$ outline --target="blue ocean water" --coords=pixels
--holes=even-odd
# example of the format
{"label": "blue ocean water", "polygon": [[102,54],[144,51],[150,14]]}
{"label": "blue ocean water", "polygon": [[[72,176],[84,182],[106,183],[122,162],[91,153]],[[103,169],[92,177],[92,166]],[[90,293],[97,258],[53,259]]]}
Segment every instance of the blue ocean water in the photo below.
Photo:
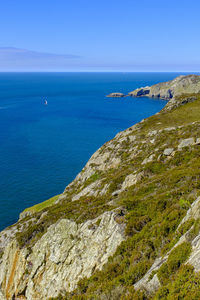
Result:
{"label": "blue ocean water", "polygon": [[[143,98],[124,98],[118,99],[105,97],[108,93],[117,91],[127,93],[136,88],[175,78],[179,74],[175,73],[0,73],[0,203],[1,207],[0,214],[0,230],[17,221],[19,213],[27,207],[45,200],[63,191],[66,185],[71,182],[93,153],[105,142],[114,137],[116,133],[161,110],[166,103],[162,100]],[[48,105],[44,106],[44,99],[48,99]]]}

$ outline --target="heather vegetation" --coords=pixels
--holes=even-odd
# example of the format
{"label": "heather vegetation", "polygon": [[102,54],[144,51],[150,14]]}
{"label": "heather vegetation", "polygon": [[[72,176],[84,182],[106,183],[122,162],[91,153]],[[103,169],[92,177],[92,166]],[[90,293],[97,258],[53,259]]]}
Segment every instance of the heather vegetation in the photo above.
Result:
{"label": "heather vegetation", "polygon": [[[144,121],[138,134],[141,142],[144,135],[151,130],[159,131],[155,144],[139,144],[141,151],[136,160],[128,158],[130,164],[125,163],[117,170],[109,170],[107,179],[110,183],[109,194],[119,188],[127,173],[136,168],[144,171],[144,177],[142,181],[122,192],[115,200],[115,205],[123,208],[126,213],[124,220],[126,224],[126,239],[118,248],[115,254],[103,268],[102,271],[97,271],[89,278],[85,278],[80,281],[75,291],[56,299],[199,299],[199,275],[195,274],[191,266],[184,265],[191,251],[190,241],[199,233],[199,220],[189,219],[178,228],[178,226],[193,202],[200,195],[200,153],[199,144],[176,151],[171,158],[162,155],[164,148],[172,147],[176,150],[181,139],[192,137],[198,138],[200,134],[199,120],[200,116],[200,101],[198,100],[175,109],[169,113],[165,111]],[[150,295],[145,291],[135,291],[134,284],[140,280],[150,268],[157,257],[161,257],[170,252],[167,260],[157,272],[152,272],[151,279],[156,273],[162,286],[155,295]],[[152,148],[157,150],[155,154],[156,159],[141,167],[141,163],[144,157],[152,153]],[[178,240],[188,231],[185,242],[174,248]],[[169,131],[164,129],[168,126],[177,126]],[[194,298],[190,298],[191,294],[190,287],[193,292]]]}
{"label": "heather vegetation", "polygon": [[192,266],[188,265],[182,265],[179,270],[173,278],[171,278],[171,281],[168,281],[168,284],[160,288],[157,293],[154,299],[155,300],[175,300],[179,299],[190,300],[196,300],[200,299],[200,275],[199,273],[195,273]]}
{"label": "heather vegetation", "polygon": [[[125,240],[120,244],[115,253],[104,266],[102,270],[96,270],[91,277],[81,279],[76,290],[68,294],[64,293],[56,299],[143,299],[199,299],[199,274],[195,274],[192,267],[185,264],[191,252],[191,241],[199,234],[200,222],[191,217],[178,228],[181,221],[193,203],[200,194],[200,146],[196,141],[200,136],[200,96],[196,96],[196,101],[182,105],[169,111],[165,109],[161,113],[147,119],[136,127],[129,130],[126,139],[114,138],[113,143],[114,147],[110,144],[106,144],[101,148],[100,155],[109,152],[111,157],[120,158],[121,162],[117,167],[106,168],[109,158],[105,159],[105,169],[98,169],[98,164],[91,164],[94,171],[83,183],[76,182],[67,189],[59,202],[55,203],[58,197],[49,200],[26,210],[33,213],[18,223],[24,229],[17,233],[17,240],[20,247],[31,247],[47,230],[50,225],[56,223],[59,219],[66,218],[81,223],[89,219],[93,219],[106,211],[118,208],[119,217],[115,221],[125,224]],[[134,284],[138,282],[152,266],[156,259],[168,255],[166,260],[159,269],[151,274],[149,281],[157,274],[161,286],[156,293],[150,294],[144,289],[139,291],[134,288]],[[72,196],[78,193],[98,181],[99,194],[83,196],[78,201],[72,201]],[[143,174],[133,185],[122,188],[123,183],[129,174]],[[181,141],[193,137],[194,143],[180,148]],[[177,246],[176,245],[182,235],[186,235],[184,242]],[[172,149],[171,154],[164,155],[166,149]],[[190,287],[193,292],[194,298],[188,298],[191,294]],[[104,193],[100,193],[107,184],[108,186]],[[185,100],[186,96],[182,96],[181,101]],[[87,171],[83,170],[82,174]]]}

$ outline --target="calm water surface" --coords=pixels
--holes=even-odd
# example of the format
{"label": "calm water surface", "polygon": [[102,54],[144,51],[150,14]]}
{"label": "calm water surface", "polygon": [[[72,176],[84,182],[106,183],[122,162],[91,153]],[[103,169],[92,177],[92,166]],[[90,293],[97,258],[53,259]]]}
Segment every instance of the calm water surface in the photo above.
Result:
{"label": "calm water surface", "polygon": [[[18,220],[19,213],[25,208],[47,199],[63,191],[66,185],[72,181],[76,175],[83,167],[91,155],[105,142],[114,137],[116,133],[161,110],[166,103],[165,101],[145,98],[125,98],[117,99],[104,97],[109,93],[117,91],[127,93],[136,88],[175,78],[179,74],[173,73],[0,73],[0,202],[1,206],[0,215],[0,230]],[[44,99],[48,99],[48,105],[44,106]]]}

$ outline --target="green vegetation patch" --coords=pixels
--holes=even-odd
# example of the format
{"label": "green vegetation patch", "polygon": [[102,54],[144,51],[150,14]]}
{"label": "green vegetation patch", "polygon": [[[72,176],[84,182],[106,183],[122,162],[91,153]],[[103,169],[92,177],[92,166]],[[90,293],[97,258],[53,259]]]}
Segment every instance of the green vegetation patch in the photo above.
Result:
{"label": "green vegetation patch", "polygon": [[57,195],[45,201],[35,205],[31,207],[25,209],[23,212],[34,212],[32,213],[38,212],[44,209],[53,205],[60,195]]}
{"label": "green vegetation patch", "polygon": [[87,186],[101,178],[101,173],[100,172],[96,172],[90,176],[85,182],[83,188]]}
{"label": "green vegetation patch", "polygon": [[[86,197],[80,201],[72,201],[69,199],[65,200],[42,209],[42,211],[35,212],[32,217],[39,221],[35,225],[35,220],[33,221],[29,219],[25,221],[27,226],[23,230],[18,232],[16,235],[17,240],[20,247],[24,247],[25,246],[30,247],[46,232],[48,228],[51,224],[55,224],[59,219],[65,218],[73,220],[77,222],[77,223],[81,223],[89,219],[93,219],[103,213],[103,212],[111,210],[113,207],[106,204],[107,197]],[[47,213],[42,216],[43,212]]]}
{"label": "green vegetation patch", "polygon": [[158,277],[161,283],[164,285],[169,282],[170,279],[172,279],[176,272],[180,267],[183,262],[185,262],[191,252],[191,244],[188,242],[183,242],[183,243],[176,247],[169,255],[167,262],[162,265],[157,274],[158,274]]}
{"label": "green vegetation patch", "polygon": [[172,281],[167,285],[160,288],[153,299],[156,300],[199,300],[200,298],[200,275],[198,271],[198,273],[194,272],[193,267],[189,265],[182,265],[180,268],[173,281]]}
{"label": "green vegetation patch", "polygon": [[[161,129],[168,127],[183,125],[194,122],[200,120],[200,109],[199,111],[200,103],[200,94],[195,94],[196,101],[180,106],[177,108],[169,112],[161,111],[161,113],[153,116],[146,119],[143,126],[142,125],[143,130],[147,130],[152,129],[150,130]],[[182,96],[181,95],[182,100],[187,99],[188,95]]]}
{"label": "green vegetation patch", "polygon": [[[183,205],[182,199],[190,199],[191,203],[194,199],[188,197],[199,185],[197,178],[199,178],[200,162],[191,160],[192,168],[190,164],[173,167],[169,169],[167,167],[163,173],[157,173],[132,187],[130,187],[127,191],[120,195],[119,204],[127,210],[126,219],[126,228],[127,240],[121,243],[115,254],[104,267],[102,271],[95,272],[93,276],[88,279],[86,278],[81,280],[76,291],[71,294],[67,294],[65,299],[79,299],[78,295],[91,299],[98,299],[98,295],[106,292],[108,299],[112,299],[111,295],[116,286],[119,286],[127,291],[131,291],[128,299],[136,299],[136,293],[132,288],[134,283],[141,279],[154,262],[155,258],[159,256],[164,246],[174,239],[176,230],[181,220],[185,215],[189,205]],[[180,248],[173,250],[169,258],[169,264],[163,272],[163,279],[165,274],[176,272],[182,263],[190,253],[190,244],[185,243],[184,249]],[[148,299],[142,292],[142,299]],[[120,294],[118,299],[124,299]],[[187,229],[181,228],[184,232]],[[187,224],[187,228],[192,224]]]}

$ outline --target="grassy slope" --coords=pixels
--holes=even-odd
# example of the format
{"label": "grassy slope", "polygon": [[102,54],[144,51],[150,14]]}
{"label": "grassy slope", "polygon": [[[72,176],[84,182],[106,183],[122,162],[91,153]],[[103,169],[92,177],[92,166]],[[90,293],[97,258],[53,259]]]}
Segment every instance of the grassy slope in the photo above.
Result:
{"label": "grassy slope", "polygon": [[200,109],[199,111],[200,105],[200,96],[198,96],[196,101],[192,102],[193,103],[188,103],[177,108],[169,112],[164,113],[160,113],[148,118],[145,123],[143,127],[144,131],[149,129],[153,130],[157,129],[162,129],[167,127],[176,126],[186,125],[193,122],[200,121]]}
{"label": "grassy slope", "polygon": [[[166,161],[154,162],[150,163],[145,166],[146,171],[149,175],[142,182],[131,188],[120,197],[120,204],[124,206],[129,212],[126,216],[127,228],[127,240],[120,245],[116,253],[109,261],[101,272],[96,272],[91,278],[80,281],[78,289],[72,294],[63,299],[148,299],[152,298],[144,292],[135,292],[132,285],[141,278],[152,264],[156,257],[165,253],[176,243],[181,234],[187,231],[193,223],[192,219],[179,230],[180,234],[174,232],[190,205],[200,192],[200,164],[199,160],[200,152],[199,145],[192,148],[186,148],[181,152],[177,152],[173,159]],[[195,137],[200,136],[200,126],[198,122],[195,126],[189,123],[200,121],[200,98],[193,103],[189,103],[170,112],[158,114],[147,119],[140,130],[141,136],[150,130],[159,130],[167,127],[185,125],[184,129],[178,129],[169,133],[160,134],[160,141],[157,142],[156,148],[162,145],[164,140],[167,144],[165,147],[172,147],[176,146],[180,138]],[[188,252],[182,254],[182,251],[176,251],[171,257],[171,267],[170,271],[163,268],[162,276],[165,280],[162,287],[155,296],[155,299],[183,299],[191,299],[190,285],[192,287],[193,295],[197,295],[195,299],[199,299],[199,285],[193,284],[194,278],[200,283],[200,278],[198,274],[194,275],[191,267],[183,267],[179,269],[181,265],[189,254],[190,244],[186,248],[183,244],[183,249],[188,248]],[[195,222],[196,230],[195,235],[199,230],[199,223]],[[185,273],[187,273],[187,280],[185,280]],[[178,260],[179,264],[174,264]]]}
{"label": "grassy slope", "polygon": [[33,206],[31,207],[26,208],[23,212],[23,213],[25,212],[29,212],[34,213],[39,212],[44,209],[53,205],[57,199],[58,199],[59,195],[55,195],[57,196],[52,197],[49,199]]}
{"label": "grassy slope", "polygon": [[[194,224],[193,236],[199,233],[199,222],[191,220],[180,229],[177,234],[176,229],[193,201],[200,195],[200,146],[187,147],[180,151],[176,151],[180,140],[190,137],[200,137],[200,95],[195,102],[186,104],[168,112],[164,111],[145,120],[134,133],[137,137],[138,154],[135,158],[131,156],[130,150],[132,146],[129,142],[123,142],[120,150],[122,162],[117,169],[111,169],[98,175],[97,179],[101,178],[103,183],[109,183],[110,187],[106,195],[99,197],[85,197],[76,202],[71,202],[71,196],[76,190],[70,192],[62,203],[53,205],[44,208],[43,204],[36,207],[34,216],[38,221],[43,211],[47,212],[40,225],[34,226],[34,221],[28,218],[25,221],[30,223],[27,229],[17,235],[20,247],[29,246],[47,230],[48,226],[63,217],[70,218],[78,222],[82,222],[87,219],[96,217],[104,211],[116,207],[122,207],[127,214],[120,218],[119,222],[126,222],[126,231],[127,239],[119,247],[115,254],[104,267],[102,271],[97,271],[88,279],[80,280],[77,290],[57,299],[151,299],[151,296],[142,291],[138,292],[134,291],[133,284],[143,277],[146,272],[151,266],[156,258],[164,254],[174,246],[181,234],[185,232]],[[153,298],[158,299],[178,299],[176,295],[182,295],[177,290],[176,285],[180,287],[180,282],[185,273],[189,274],[188,277],[196,278],[199,283],[199,275],[193,273],[192,268],[184,268],[183,264],[190,252],[190,239],[185,246],[175,251],[161,273],[157,274],[164,285]],[[116,197],[112,197],[112,192],[118,189],[126,176],[136,170],[144,173],[142,180]],[[163,154],[164,149],[172,147],[176,150],[175,155],[168,160]],[[156,155],[152,162],[142,165],[141,162],[152,153]],[[148,137],[147,133],[153,130],[160,130],[154,137],[155,141],[151,143],[152,137]],[[163,130],[172,126],[184,126],[170,131]],[[191,283],[194,293],[198,294],[199,285],[195,286]],[[183,295],[187,290],[187,286],[183,279]],[[107,204],[111,200],[115,201],[113,207]],[[187,251],[183,252],[186,247]]]}

